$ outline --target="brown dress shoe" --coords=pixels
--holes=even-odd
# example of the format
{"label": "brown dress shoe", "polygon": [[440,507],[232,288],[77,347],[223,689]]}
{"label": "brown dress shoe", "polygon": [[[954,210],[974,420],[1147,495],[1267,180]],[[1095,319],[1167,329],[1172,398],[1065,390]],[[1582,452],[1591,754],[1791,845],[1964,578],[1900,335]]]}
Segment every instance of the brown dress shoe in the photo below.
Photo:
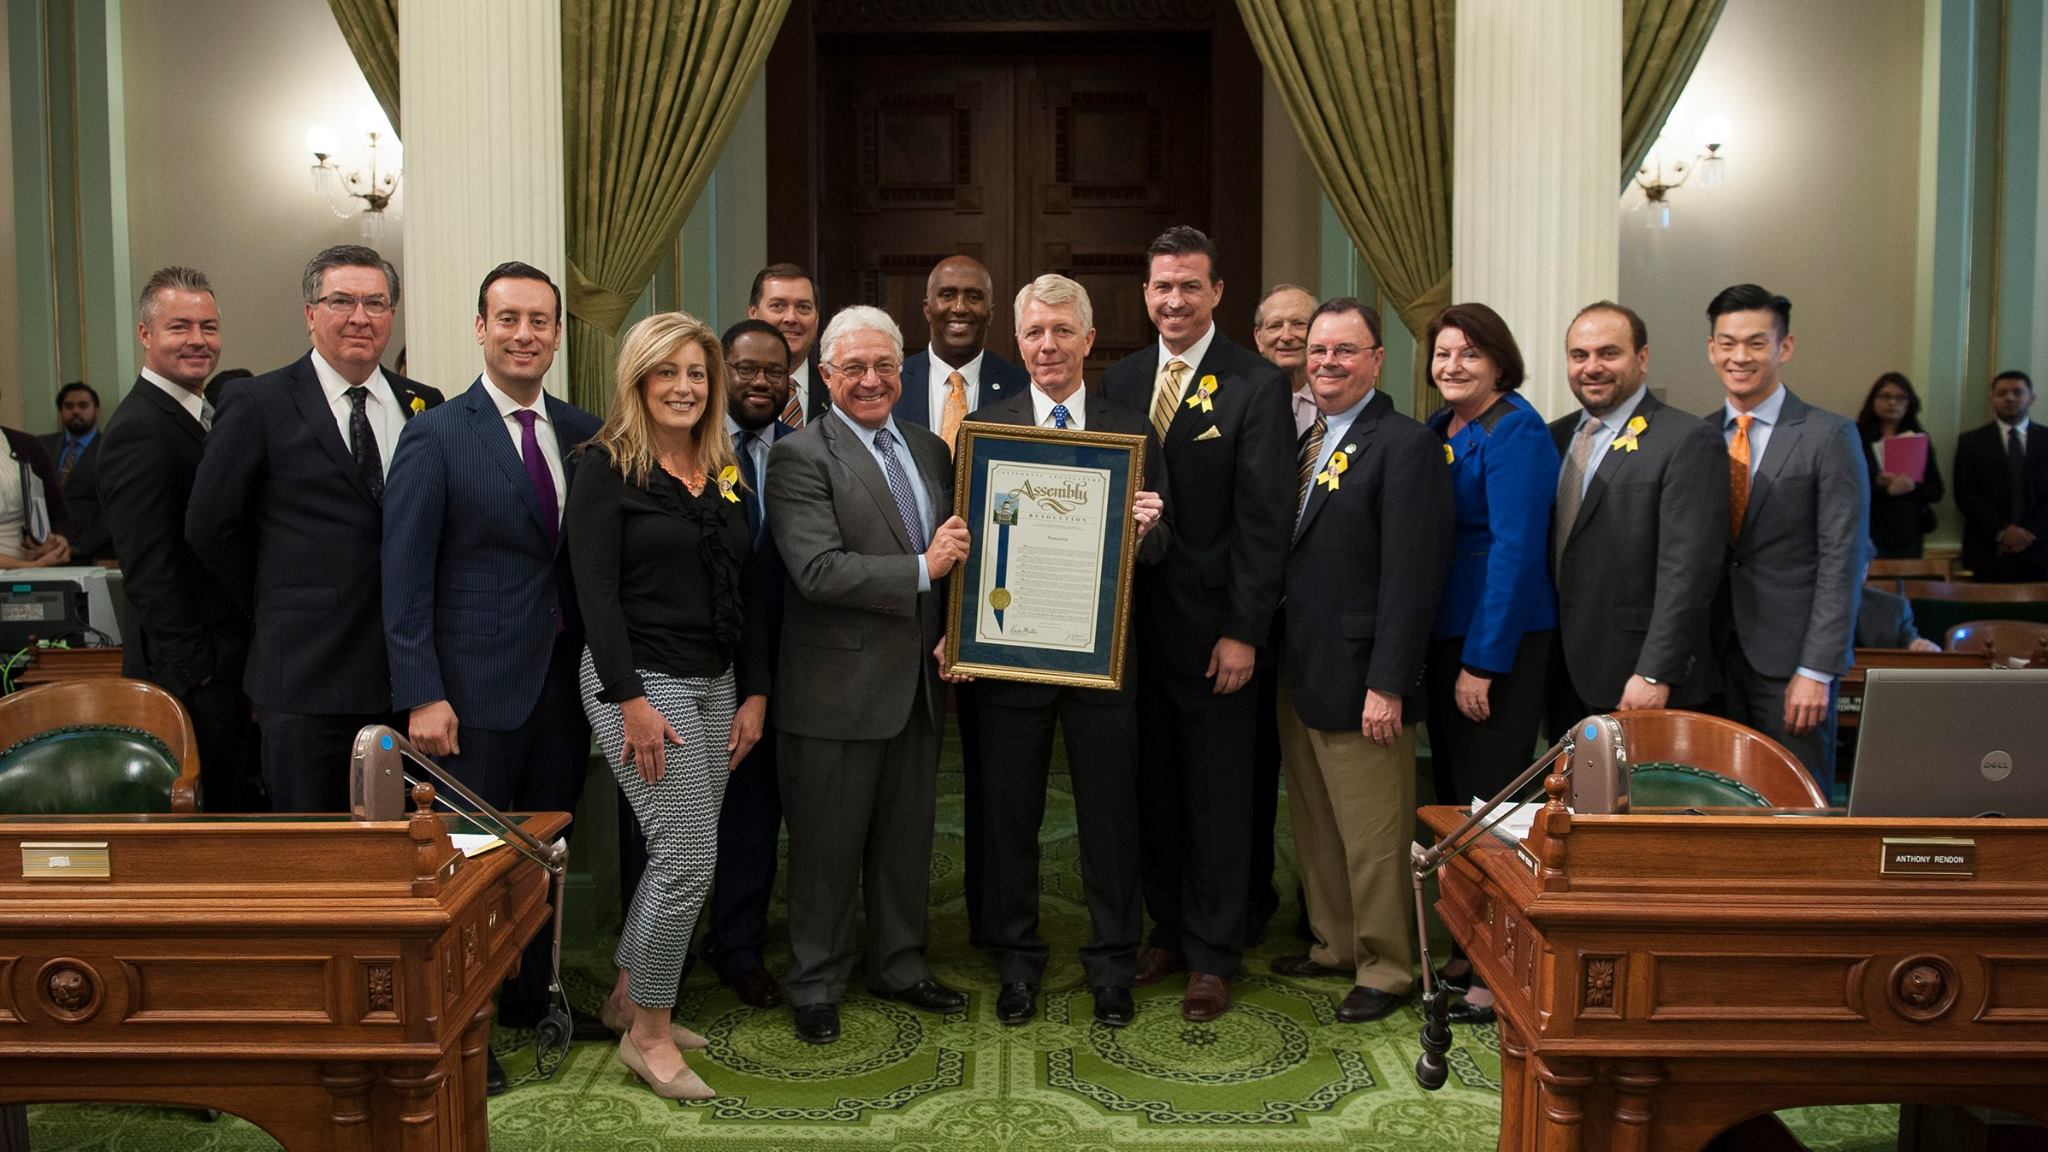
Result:
{"label": "brown dress shoe", "polygon": [[1207,1022],[1218,1018],[1228,1011],[1230,1004],[1229,983],[1220,976],[1206,973],[1191,973],[1181,1008],[1184,1019],[1193,1022]]}
{"label": "brown dress shoe", "polygon": [[730,982],[740,1002],[756,1009],[770,1009],[782,1004],[782,998],[774,980],[764,968],[756,967],[737,974]]}
{"label": "brown dress shoe", "polygon": [[1143,987],[1158,983],[1184,967],[1184,957],[1178,950],[1149,946],[1140,948],[1133,980],[1135,986]]}
{"label": "brown dress shoe", "polygon": [[1314,961],[1306,954],[1275,957],[1270,962],[1270,970],[1276,975],[1301,978],[1332,976],[1352,976],[1351,970],[1325,966]]}

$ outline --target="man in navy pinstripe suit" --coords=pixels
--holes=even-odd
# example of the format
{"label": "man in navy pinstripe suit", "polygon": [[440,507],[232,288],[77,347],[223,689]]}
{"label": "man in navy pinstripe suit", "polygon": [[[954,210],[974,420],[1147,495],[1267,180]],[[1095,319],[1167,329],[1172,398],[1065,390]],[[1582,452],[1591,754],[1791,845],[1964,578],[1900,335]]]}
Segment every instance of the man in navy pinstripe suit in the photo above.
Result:
{"label": "man in navy pinstripe suit", "polygon": [[[500,810],[574,812],[586,769],[590,737],[577,692],[576,665],[584,640],[562,535],[571,453],[600,428],[596,417],[543,392],[543,379],[560,344],[560,292],[544,273],[529,265],[511,261],[492,270],[480,287],[476,332],[487,366],[467,393],[407,424],[391,464],[383,537],[383,616],[392,677],[392,708],[406,719],[410,738]],[[544,930],[530,943],[519,975],[507,984],[500,1017],[513,1026],[532,1025],[545,1011],[551,934]]]}

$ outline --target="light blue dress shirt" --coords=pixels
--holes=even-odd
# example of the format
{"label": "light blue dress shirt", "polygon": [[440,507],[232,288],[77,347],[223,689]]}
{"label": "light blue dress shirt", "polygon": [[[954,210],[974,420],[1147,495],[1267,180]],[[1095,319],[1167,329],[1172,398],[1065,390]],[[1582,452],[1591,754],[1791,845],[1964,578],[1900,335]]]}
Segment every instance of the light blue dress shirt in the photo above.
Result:
{"label": "light blue dress shirt", "polygon": [[[1360,413],[1371,402],[1377,391],[1376,387],[1368,390],[1360,400],[1346,410],[1326,418],[1326,427],[1320,454],[1311,475],[1319,474],[1326,468],[1332,455],[1345,444],[1344,438]],[[1312,481],[1297,510],[1297,522],[1305,508],[1308,496],[1313,494],[1315,485]]]}
{"label": "light blue dress shirt", "polygon": [[[883,426],[892,434],[895,454],[910,479],[918,514],[924,528],[924,537],[929,541],[935,528],[931,499],[922,475],[894,418],[891,414]],[[877,433],[881,430],[868,428],[838,410],[835,405],[832,414],[852,430],[871,454],[886,478],[887,467],[876,444]],[[921,553],[918,558],[918,592],[926,592],[932,587],[925,557]]]}
{"label": "light blue dress shirt", "polygon": [[[1587,421],[1598,423],[1602,429],[1594,435],[1594,443],[1587,467],[1579,482],[1579,497],[1583,500],[1591,481],[1614,441],[1638,408],[1647,390],[1646,386],[1639,388],[1625,401],[1603,417],[1595,417],[1589,412],[1582,411],[1582,420],[1574,429],[1574,440]],[[1569,459],[1572,442],[1568,440],[1565,455]]]}

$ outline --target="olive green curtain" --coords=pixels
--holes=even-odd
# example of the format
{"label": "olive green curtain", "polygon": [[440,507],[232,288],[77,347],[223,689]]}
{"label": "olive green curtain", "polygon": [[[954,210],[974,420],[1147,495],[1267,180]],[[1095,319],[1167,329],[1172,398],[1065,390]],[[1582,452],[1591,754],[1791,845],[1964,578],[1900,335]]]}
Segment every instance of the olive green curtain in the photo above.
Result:
{"label": "olive green curtain", "polygon": [[1691,75],[1725,4],[1725,0],[1623,0],[1622,190],[1642,164]]}
{"label": "olive green curtain", "polygon": [[400,132],[400,91],[398,0],[329,0],[329,6],[351,51],[394,132]]}
{"label": "olive green curtain", "polygon": [[[1266,71],[1279,92],[1330,203],[1406,327],[1420,339],[1431,317],[1451,301],[1452,113],[1455,12],[1454,0],[1238,0],[1243,20]],[[1426,380],[1427,354],[1418,356],[1412,412],[1427,411],[1435,402]]]}
{"label": "olive green curtain", "polygon": [[619,327],[708,180],[779,29],[790,0],[562,0],[567,185],[568,307],[571,317],[571,393],[578,404],[600,414],[609,408],[611,366]]}

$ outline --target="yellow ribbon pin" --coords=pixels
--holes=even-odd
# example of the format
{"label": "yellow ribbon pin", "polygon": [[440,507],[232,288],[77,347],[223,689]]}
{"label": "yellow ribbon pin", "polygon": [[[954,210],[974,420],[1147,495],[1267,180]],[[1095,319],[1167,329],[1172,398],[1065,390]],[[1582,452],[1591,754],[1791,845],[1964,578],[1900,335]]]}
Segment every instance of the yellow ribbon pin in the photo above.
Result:
{"label": "yellow ribbon pin", "polygon": [[416,415],[424,411],[426,407],[426,403],[422,397],[415,396],[411,399],[409,407],[412,413]]}
{"label": "yellow ribbon pin", "polygon": [[1631,418],[1625,427],[1624,433],[1616,438],[1610,447],[1610,451],[1620,450],[1630,452],[1639,450],[1638,436],[1648,427],[1645,417],[1638,415]]}
{"label": "yellow ribbon pin", "polygon": [[1348,457],[1342,449],[1333,453],[1324,470],[1317,475],[1316,481],[1334,492],[1339,488],[1339,479],[1344,472],[1348,470]]}
{"label": "yellow ribbon pin", "polygon": [[1452,464],[1455,460],[1455,454],[1451,444],[1445,443],[1443,447],[1444,456],[1447,464]]}
{"label": "yellow ribbon pin", "polygon": [[738,503],[740,498],[734,489],[739,479],[739,469],[734,465],[727,465],[719,472],[718,483],[722,497],[729,502]]}
{"label": "yellow ribbon pin", "polygon": [[1197,408],[1206,413],[1213,413],[1213,402],[1211,398],[1217,390],[1218,385],[1215,375],[1205,375],[1200,379],[1196,392],[1186,399],[1186,406],[1191,409]]}

